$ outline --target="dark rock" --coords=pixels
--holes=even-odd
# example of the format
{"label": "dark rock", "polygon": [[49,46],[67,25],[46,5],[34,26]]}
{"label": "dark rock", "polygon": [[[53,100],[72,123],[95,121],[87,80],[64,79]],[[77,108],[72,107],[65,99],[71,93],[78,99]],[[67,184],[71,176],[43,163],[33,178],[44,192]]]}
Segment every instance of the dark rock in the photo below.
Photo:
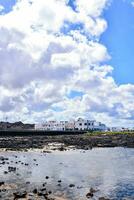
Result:
{"label": "dark rock", "polygon": [[59,149],[59,151],[64,151],[65,150],[64,146],[61,146]]}
{"label": "dark rock", "polygon": [[9,166],[8,169],[9,172],[15,172],[16,171],[16,167],[13,167]]}
{"label": "dark rock", "polygon": [[77,186],[77,189],[82,189],[84,187],[82,186]]}
{"label": "dark rock", "polygon": [[0,182],[0,186],[4,185],[5,184],[2,180],[2,182]]}
{"label": "dark rock", "polygon": [[43,196],[45,195],[41,192],[36,193],[39,195],[37,196]]}
{"label": "dark rock", "polygon": [[2,189],[2,192],[6,192],[6,189]]}
{"label": "dark rock", "polygon": [[39,191],[43,191],[42,192],[47,190],[45,189],[47,188],[43,188]]}
{"label": "dark rock", "polygon": [[27,192],[25,191],[23,192],[21,192],[13,193],[14,197],[14,200],[16,200],[20,198],[26,198],[27,194]]}
{"label": "dark rock", "polygon": [[45,187],[47,183],[46,182],[42,184],[43,186],[44,187]]}
{"label": "dark rock", "polygon": [[99,190],[97,190],[91,187],[90,190],[86,195],[87,198],[91,198],[95,195],[93,194]]}
{"label": "dark rock", "polygon": [[34,189],[33,192],[35,194],[37,194],[38,190],[36,189]]}
{"label": "dark rock", "polygon": [[95,195],[93,193],[89,192],[86,194],[87,199],[88,198],[91,198]]}
{"label": "dark rock", "polygon": [[94,193],[98,191],[98,190],[95,189],[91,187],[90,189],[90,193]]}
{"label": "dark rock", "polygon": [[28,182],[27,180],[26,184],[30,184],[29,180]]}
{"label": "dark rock", "polygon": [[74,184],[70,184],[69,187],[71,188],[76,186]]}

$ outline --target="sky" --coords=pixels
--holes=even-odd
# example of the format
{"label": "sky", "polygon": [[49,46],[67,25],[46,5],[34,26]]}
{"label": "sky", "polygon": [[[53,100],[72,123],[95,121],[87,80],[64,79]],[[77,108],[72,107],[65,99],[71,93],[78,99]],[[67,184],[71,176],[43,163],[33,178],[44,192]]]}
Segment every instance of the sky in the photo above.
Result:
{"label": "sky", "polygon": [[101,39],[100,41],[107,47],[110,54],[112,58],[108,63],[114,67],[113,75],[117,83],[122,84],[126,83],[124,84],[130,83],[134,84],[134,78],[133,74],[134,70],[134,61],[133,57],[134,47],[134,38],[133,40],[134,32],[134,22],[133,24],[134,18],[134,8],[129,0],[124,1],[122,0],[113,0],[111,4],[108,9],[104,12],[104,16],[108,23],[108,27],[106,31],[102,34]]}
{"label": "sky", "polygon": [[8,121],[16,121],[20,120],[26,123],[36,123],[51,119],[64,120],[77,119],[79,116],[87,119],[94,119],[105,123],[109,126],[117,126],[134,127],[134,78],[133,74],[134,64],[133,54],[134,50],[134,0],[48,0],[0,0],[0,98],[0,120],[8,119]]}

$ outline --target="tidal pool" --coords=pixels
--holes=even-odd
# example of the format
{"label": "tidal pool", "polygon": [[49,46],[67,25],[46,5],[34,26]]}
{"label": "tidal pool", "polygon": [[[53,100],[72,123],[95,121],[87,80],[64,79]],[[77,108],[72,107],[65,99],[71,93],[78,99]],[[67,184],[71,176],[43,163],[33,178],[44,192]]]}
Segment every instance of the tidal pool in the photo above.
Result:
{"label": "tidal pool", "polygon": [[[89,191],[91,187],[98,191],[96,191],[91,199],[97,200],[101,197],[117,200],[134,199],[134,149],[128,148],[121,148],[95,148],[94,149],[85,151],[81,150],[73,150],[60,152],[56,151],[49,153],[27,152],[0,152],[0,181],[4,181],[4,185],[0,185],[0,198],[6,200],[13,199],[13,192],[18,191],[25,190],[30,194],[35,188],[40,189],[44,183],[46,188],[52,192],[53,196],[58,197],[69,200],[85,200],[87,199],[86,195]],[[10,170],[10,167],[15,167],[15,170]],[[43,199],[43,197],[39,197],[38,199]],[[2,190],[5,186],[6,190]],[[36,199],[33,195],[32,199]]]}

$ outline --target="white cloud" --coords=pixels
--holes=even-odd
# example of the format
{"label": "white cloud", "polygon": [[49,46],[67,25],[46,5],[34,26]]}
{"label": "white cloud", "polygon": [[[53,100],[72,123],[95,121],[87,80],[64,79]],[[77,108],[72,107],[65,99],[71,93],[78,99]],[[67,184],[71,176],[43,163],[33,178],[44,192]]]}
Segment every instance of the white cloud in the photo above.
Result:
{"label": "white cloud", "polygon": [[[108,6],[109,0],[76,0],[76,11],[69,6],[67,0],[51,0],[47,1],[37,0],[18,0],[12,11],[7,14],[0,16],[0,91],[1,95],[0,100],[0,118],[3,119],[6,115],[12,120],[16,120],[21,119],[26,122],[27,121],[33,122],[51,118],[66,119],[80,116],[94,118],[98,120],[104,120],[110,124],[115,123],[118,118],[119,125],[122,122],[132,124],[134,113],[134,86],[129,84],[118,86],[112,77],[113,67],[101,64],[110,59],[107,49],[104,45],[99,43],[99,36],[105,31],[107,24],[102,15],[103,10]],[[73,91],[81,92],[82,95],[74,97],[68,95]],[[59,111],[53,109],[56,107],[59,108]]]}
{"label": "white cloud", "polygon": [[131,4],[134,8],[134,1],[132,1]]}
{"label": "white cloud", "polygon": [[57,67],[55,66],[61,67],[59,66],[63,67],[67,67],[71,66],[71,67],[75,66],[76,67],[80,67],[80,61],[79,54],[75,53],[76,52],[73,52],[69,53],[65,53],[53,54],[51,60],[52,67],[53,66]]}
{"label": "white cloud", "polygon": [[80,12],[82,12],[86,14],[87,15],[89,15],[95,18],[96,17],[98,17],[102,14],[103,10],[105,7],[109,2],[106,0],[89,0],[91,1],[83,0],[76,0],[77,10]]}
{"label": "white cloud", "polygon": [[0,12],[4,10],[4,8],[1,4],[0,7]]}

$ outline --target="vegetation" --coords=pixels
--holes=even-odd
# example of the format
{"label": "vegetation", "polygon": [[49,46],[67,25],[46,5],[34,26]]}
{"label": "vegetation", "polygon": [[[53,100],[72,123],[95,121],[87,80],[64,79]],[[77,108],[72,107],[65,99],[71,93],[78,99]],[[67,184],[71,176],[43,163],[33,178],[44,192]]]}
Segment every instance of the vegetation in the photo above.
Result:
{"label": "vegetation", "polygon": [[92,131],[94,132],[89,132],[85,133],[85,136],[93,136],[93,135],[97,136],[98,134],[98,136],[103,135],[121,135],[134,134],[134,131],[124,131],[120,132],[122,131],[118,132],[106,132],[96,131]]}

